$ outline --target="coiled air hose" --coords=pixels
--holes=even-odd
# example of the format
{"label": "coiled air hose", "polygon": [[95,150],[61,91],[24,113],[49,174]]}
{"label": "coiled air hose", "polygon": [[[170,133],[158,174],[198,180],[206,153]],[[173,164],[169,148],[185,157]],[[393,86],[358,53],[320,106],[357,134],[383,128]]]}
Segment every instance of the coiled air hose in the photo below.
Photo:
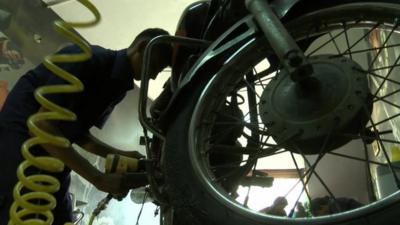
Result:
{"label": "coiled air hose", "polygon": [[[76,121],[76,116],[73,112],[54,103],[45,98],[44,95],[50,94],[69,93],[74,93],[83,91],[84,87],[81,81],[71,74],[57,66],[55,63],[73,63],[87,60],[91,58],[91,49],[88,43],[83,40],[73,32],[73,28],[82,28],[94,26],[100,21],[100,14],[94,5],[87,0],[77,0],[92,12],[95,18],[93,20],[85,22],[74,22],[54,21],[55,30],[80,47],[83,52],[79,54],[69,55],[52,55],[45,57],[43,64],[49,70],[56,75],[69,83],[65,85],[55,85],[39,87],[35,90],[34,97],[48,112],[37,113],[29,117],[27,124],[32,137],[23,143],[21,150],[22,155],[25,159],[19,166],[17,170],[17,176],[19,181],[15,186],[13,192],[14,202],[10,209],[10,220],[8,225],[52,225],[54,218],[51,210],[54,209],[57,203],[53,194],[59,190],[60,186],[60,182],[53,176],[42,174],[27,175],[26,170],[31,167],[35,167],[42,171],[50,173],[61,172],[64,168],[62,161],[50,156],[35,156],[30,152],[30,148],[36,145],[49,144],[65,148],[69,147],[72,144],[64,137],[56,136],[46,132],[35,125],[38,121],[51,120]],[[29,190],[29,193],[21,192],[24,190]],[[32,216],[37,216],[33,219],[32,220]]]}

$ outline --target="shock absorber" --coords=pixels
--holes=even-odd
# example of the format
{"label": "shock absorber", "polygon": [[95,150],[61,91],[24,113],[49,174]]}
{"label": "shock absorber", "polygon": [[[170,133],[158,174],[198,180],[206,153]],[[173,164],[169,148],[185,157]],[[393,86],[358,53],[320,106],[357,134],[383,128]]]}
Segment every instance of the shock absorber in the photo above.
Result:
{"label": "shock absorber", "polygon": [[59,160],[50,156],[36,156],[29,150],[36,145],[49,144],[65,148],[71,145],[68,139],[48,133],[36,126],[36,123],[43,120],[55,120],[72,121],[76,120],[76,116],[73,112],[54,103],[43,97],[48,94],[73,93],[83,91],[84,87],[80,80],[73,75],[57,66],[56,63],[73,63],[87,60],[91,58],[91,49],[88,43],[75,34],[73,28],[83,28],[93,26],[100,21],[100,14],[94,5],[87,0],[77,0],[94,14],[94,19],[86,22],[74,22],[54,21],[55,30],[77,45],[82,49],[82,53],[71,55],[52,55],[45,57],[43,65],[55,75],[68,82],[66,85],[55,85],[39,87],[35,91],[34,96],[41,106],[47,109],[48,112],[37,113],[29,117],[27,125],[32,137],[23,143],[21,150],[22,155],[25,159],[19,166],[17,170],[18,183],[15,186],[13,192],[14,201],[10,209],[10,220],[8,225],[51,225],[54,219],[51,210],[54,209],[57,203],[53,194],[58,191],[60,187],[60,183],[55,177],[45,174],[39,174],[27,175],[26,170],[32,166],[43,172],[50,173],[61,172],[64,168],[64,164]]}

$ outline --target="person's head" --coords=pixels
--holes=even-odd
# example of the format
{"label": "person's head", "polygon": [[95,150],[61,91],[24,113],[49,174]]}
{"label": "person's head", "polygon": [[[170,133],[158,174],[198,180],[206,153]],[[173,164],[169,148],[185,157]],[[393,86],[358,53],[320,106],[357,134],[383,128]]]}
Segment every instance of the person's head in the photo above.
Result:
{"label": "person's head", "polygon": [[[158,36],[164,35],[168,35],[168,32],[162,29],[156,28],[151,28],[143,31],[137,36],[129,47],[127,51],[130,59],[132,68],[134,73],[134,77],[137,81],[141,79],[142,65],[143,63],[144,51],[148,43],[154,38]],[[153,47],[151,60],[150,63],[150,70],[148,76],[153,79],[157,76],[158,73],[171,64],[172,48],[170,44],[158,44]]]}
{"label": "person's head", "polygon": [[288,202],[286,198],[281,196],[282,197],[277,197],[274,201],[273,205],[276,207],[278,207],[282,209],[284,209],[288,204]]}
{"label": "person's head", "polygon": [[310,209],[313,216],[318,216],[329,215],[330,213],[329,203],[330,199],[328,196],[323,197],[317,198],[311,200],[311,207]]}

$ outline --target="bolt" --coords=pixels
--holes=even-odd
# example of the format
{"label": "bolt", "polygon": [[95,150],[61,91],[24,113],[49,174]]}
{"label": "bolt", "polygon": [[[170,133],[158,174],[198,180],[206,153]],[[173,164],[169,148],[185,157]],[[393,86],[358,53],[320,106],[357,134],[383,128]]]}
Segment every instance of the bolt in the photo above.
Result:
{"label": "bolt", "polygon": [[295,51],[292,51],[288,53],[287,58],[290,66],[295,67],[299,66],[303,62],[303,58],[299,55],[299,53]]}

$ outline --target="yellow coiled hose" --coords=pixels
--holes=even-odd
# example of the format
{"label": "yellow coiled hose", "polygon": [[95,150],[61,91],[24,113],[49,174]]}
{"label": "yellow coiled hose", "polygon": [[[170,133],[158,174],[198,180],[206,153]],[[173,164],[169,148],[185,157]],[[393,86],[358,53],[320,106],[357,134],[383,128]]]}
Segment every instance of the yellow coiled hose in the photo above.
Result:
{"label": "yellow coiled hose", "polygon": [[[64,137],[56,136],[42,130],[35,125],[38,121],[47,120],[55,120],[72,121],[76,120],[76,115],[69,110],[59,106],[45,98],[44,95],[48,94],[65,93],[74,93],[83,91],[84,87],[80,80],[58,66],[54,63],[73,63],[87,60],[91,58],[91,50],[89,45],[77,35],[73,32],[73,28],[83,28],[93,26],[100,21],[100,14],[94,5],[87,0],[77,0],[92,12],[95,17],[93,20],[86,22],[74,22],[54,21],[55,30],[77,45],[82,49],[83,53],[71,55],[52,55],[45,57],[43,65],[59,77],[69,82],[69,84],[63,85],[54,85],[41,87],[35,90],[34,96],[41,106],[47,109],[49,112],[37,113],[29,117],[27,124],[32,137],[23,143],[21,150],[22,154],[25,159],[19,166],[17,170],[17,176],[19,181],[14,188],[13,192],[14,202],[10,209],[10,220],[8,225],[52,225],[54,218],[51,210],[54,209],[57,203],[53,194],[58,191],[60,187],[60,183],[56,178],[49,175],[39,174],[29,176],[25,174],[25,170],[30,167],[35,167],[43,171],[52,173],[63,171],[64,165],[61,161],[53,157],[47,156],[36,157],[30,152],[30,148],[36,145],[49,144],[66,148],[72,144]],[[30,215],[34,215],[42,215],[34,219],[23,219]],[[22,189],[32,191],[27,193],[21,193]],[[39,206],[37,201],[41,201]]]}

